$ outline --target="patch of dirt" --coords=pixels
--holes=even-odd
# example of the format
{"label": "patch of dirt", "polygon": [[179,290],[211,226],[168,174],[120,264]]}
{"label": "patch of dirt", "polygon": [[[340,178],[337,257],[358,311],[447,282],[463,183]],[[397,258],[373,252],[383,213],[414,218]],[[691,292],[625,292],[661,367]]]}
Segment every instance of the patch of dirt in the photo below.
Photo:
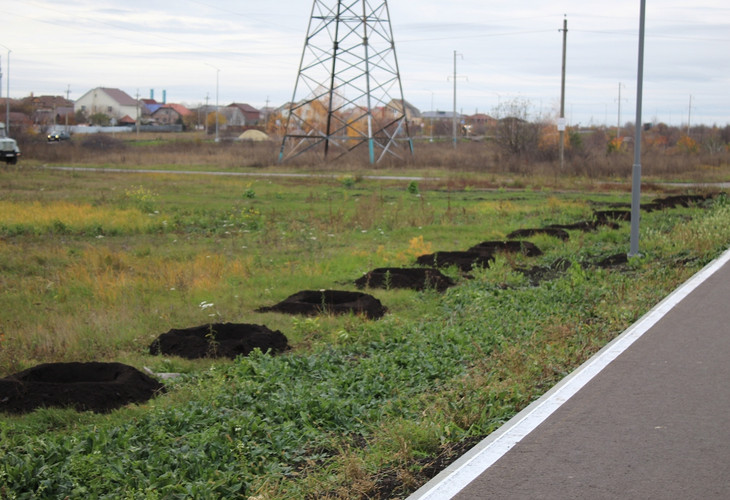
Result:
{"label": "patch of dirt", "polygon": [[470,272],[474,266],[485,267],[489,267],[490,262],[494,260],[494,256],[486,252],[468,251],[441,251],[436,253],[422,255],[417,258],[416,262],[420,265],[437,267],[438,268],[445,268],[453,266],[457,267],[463,272]]}
{"label": "patch of dirt", "polygon": [[88,362],[90,363],[58,363],[42,364],[21,372],[0,379],[0,411],[19,414],[27,413],[41,407],[69,407],[81,411],[108,412],[130,403],[140,403],[145,402],[164,390],[164,385],[133,367],[119,363]]}
{"label": "patch of dirt", "polygon": [[676,195],[674,196],[669,196],[662,198],[658,198],[652,201],[652,205],[659,207],[659,209],[674,208],[678,206],[687,207],[701,204],[714,197],[711,195]]}
{"label": "patch of dirt", "polygon": [[273,331],[265,326],[252,324],[216,323],[181,329],[172,329],[160,335],[150,346],[149,350],[150,354],[174,355],[189,359],[195,359],[209,357],[219,357],[234,358],[241,355],[248,356],[256,347],[265,352],[269,350],[276,352],[281,352],[289,349],[288,340],[280,331]]}
{"label": "patch of dirt", "polygon": [[595,221],[580,221],[575,223],[569,224],[552,224],[545,227],[554,228],[566,230],[578,230],[586,232],[593,231],[597,230],[599,224]]}
{"label": "patch of dirt", "polygon": [[283,301],[269,307],[261,307],[255,311],[260,312],[278,312],[290,314],[308,315],[329,314],[346,314],[351,313],[365,316],[371,319],[377,319],[383,316],[387,310],[380,301],[371,295],[359,292],[332,290],[323,290],[319,291],[305,290],[292,295]]}
{"label": "patch of dirt", "polygon": [[526,276],[532,286],[539,286],[541,282],[555,279],[566,272],[571,267],[572,263],[570,260],[563,258],[559,258],[548,266],[534,266],[528,269],[522,268],[515,269]]}
{"label": "patch of dirt", "polygon": [[596,221],[600,224],[609,224],[614,223],[618,221],[631,221],[631,210],[603,210],[601,211],[594,211],[594,217]]}
{"label": "patch of dirt", "polygon": [[569,238],[569,234],[566,230],[552,226],[548,226],[544,228],[535,228],[519,229],[512,232],[507,235],[508,238],[527,238],[539,234],[544,234],[558,238],[566,242]]}
{"label": "patch of dirt", "polygon": [[621,253],[613,255],[600,260],[595,263],[596,267],[607,268],[614,267],[624,265],[628,263],[628,255],[625,253]]}
{"label": "patch of dirt", "polygon": [[520,240],[510,240],[506,241],[484,241],[468,249],[468,251],[473,252],[485,253],[492,255],[497,251],[501,251],[511,253],[522,253],[527,256],[533,257],[542,255],[542,251],[534,244],[528,241]]}
{"label": "patch of dirt", "polygon": [[426,289],[434,289],[441,292],[450,287],[455,285],[455,281],[438,270],[429,268],[377,268],[367,273],[363,276],[355,281],[355,285],[359,288],[406,288],[420,291]]}

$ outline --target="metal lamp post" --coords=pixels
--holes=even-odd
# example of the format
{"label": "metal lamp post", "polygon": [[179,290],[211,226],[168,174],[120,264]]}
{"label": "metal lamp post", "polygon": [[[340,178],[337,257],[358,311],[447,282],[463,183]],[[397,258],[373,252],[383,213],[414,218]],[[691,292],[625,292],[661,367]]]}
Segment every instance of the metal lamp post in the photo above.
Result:
{"label": "metal lamp post", "polygon": [[[10,123],[9,119],[10,107],[9,86],[10,66],[10,57],[11,49],[4,45],[0,44],[0,46],[7,50],[7,57],[6,88],[6,106],[5,129],[5,137],[9,136],[9,131]],[[1,76],[1,70],[0,73]]]}
{"label": "metal lamp post", "polygon": [[6,84],[6,125],[5,132],[7,137],[9,133],[10,121],[9,115],[10,103],[9,91],[10,71],[10,56],[11,50],[7,48],[7,61]]}
{"label": "metal lamp post", "polygon": [[216,70],[216,105],[215,128],[215,142],[219,142],[219,79],[220,69],[213,65],[208,63],[204,63],[207,65]]}

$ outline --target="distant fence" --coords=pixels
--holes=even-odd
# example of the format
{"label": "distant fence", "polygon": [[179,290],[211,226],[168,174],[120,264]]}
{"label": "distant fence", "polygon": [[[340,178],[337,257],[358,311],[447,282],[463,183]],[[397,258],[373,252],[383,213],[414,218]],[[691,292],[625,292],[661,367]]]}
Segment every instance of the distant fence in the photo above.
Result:
{"label": "distant fence", "polygon": [[[109,126],[105,127],[99,126],[77,126],[69,126],[69,132],[77,134],[112,133],[125,133],[134,132],[138,129],[134,126]],[[184,126],[180,125],[141,125],[139,128],[140,132],[182,132]]]}

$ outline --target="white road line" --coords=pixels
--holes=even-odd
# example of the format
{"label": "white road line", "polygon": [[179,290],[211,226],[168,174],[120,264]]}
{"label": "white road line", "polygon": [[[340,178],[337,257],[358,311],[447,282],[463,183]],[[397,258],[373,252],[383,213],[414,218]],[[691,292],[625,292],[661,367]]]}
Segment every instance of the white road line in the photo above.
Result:
{"label": "white road line", "polygon": [[442,472],[410,496],[407,500],[444,500],[452,498],[504,455],[545,420],[646,332],[680,302],[730,260],[730,249],[710,263],[668,296],[619,336],[607,345],[549,391],[518,414]]}

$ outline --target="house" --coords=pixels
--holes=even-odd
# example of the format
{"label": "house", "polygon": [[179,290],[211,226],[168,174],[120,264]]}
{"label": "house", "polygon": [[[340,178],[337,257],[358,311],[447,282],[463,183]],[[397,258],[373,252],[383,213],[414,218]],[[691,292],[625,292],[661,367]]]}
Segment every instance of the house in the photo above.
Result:
{"label": "house", "polygon": [[472,115],[464,117],[465,125],[467,128],[467,134],[482,135],[486,134],[489,129],[493,129],[497,123],[496,119],[484,113],[476,113]]}
{"label": "house", "polygon": [[[31,128],[33,124],[29,116],[24,113],[20,112],[9,112],[9,125],[6,130],[7,130],[8,134],[12,133],[23,132]],[[0,116],[4,122],[5,116],[3,112]]]}
{"label": "house", "polygon": [[145,114],[151,115],[163,105],[152,99],[144,99],[140,99],[140,100],[144,106],[142,110],[144,115]]}
{"label": "house", "polygon": [[187,117],[193,115],[192,111],[179,104],[174,104],[162,104],[157,110],[153,112],[151,116],[159,125],[176,125],[183,124],[183,120]]}
{"label": "house", "polygon": [[393,99],[387,104],[387,108],[394,114],[403,114],[403,110],[405,106],[405,114],[408,121],[413,121],[421,118],[421,113],[419,109],[404,99]]}
{"label": "house", "polygon": [[109,116],[114,123],[126,115],[133,117],[138,116],[142,112],[140,103],[120,89],[98,87],[87,92],[74,103],[74,110],[77,114],[80,110],[85,116],[89,117],[95,114],[103,114]]}
{"label": "house", "polygon": [[20,100],[20,106],[29,112],[31,121],[36,125],[45,126],[51,125],[65,120],[68,114],[73,122],[73,102],[61,96],[53,96],[49,95],[35,96],[32,92],[31,95]]}
{"label": "house", "polygon": [[231,126],[250,126],[257,125],[262,118],[261,113],[259,110],[245,103],[232,103],[222,110],[220,112],[226,116],[227,124]]}

